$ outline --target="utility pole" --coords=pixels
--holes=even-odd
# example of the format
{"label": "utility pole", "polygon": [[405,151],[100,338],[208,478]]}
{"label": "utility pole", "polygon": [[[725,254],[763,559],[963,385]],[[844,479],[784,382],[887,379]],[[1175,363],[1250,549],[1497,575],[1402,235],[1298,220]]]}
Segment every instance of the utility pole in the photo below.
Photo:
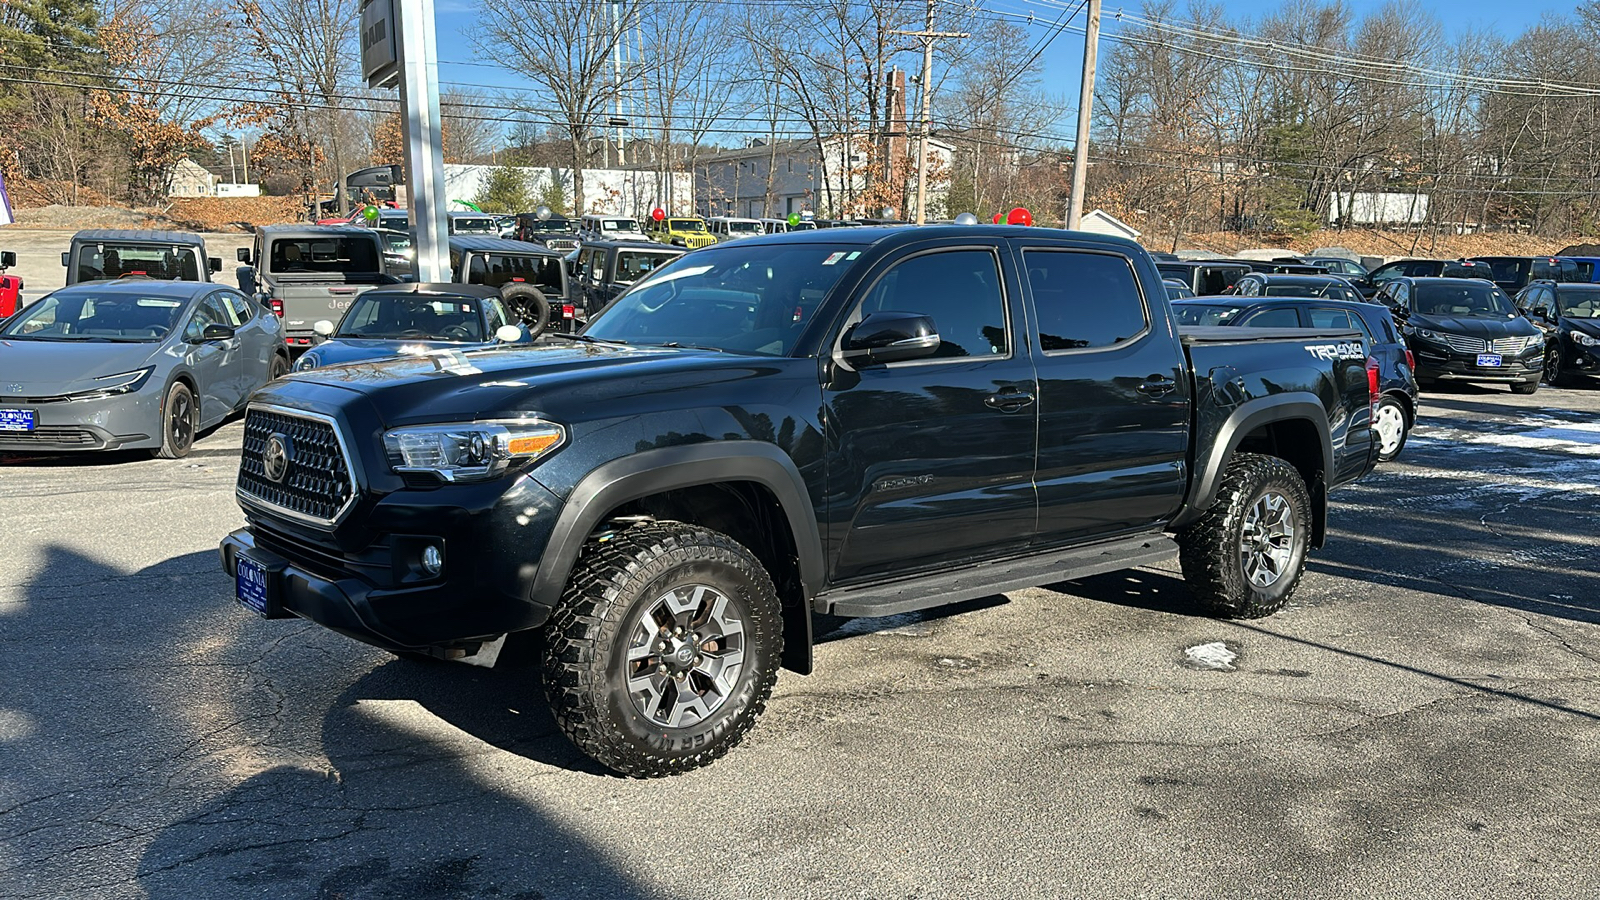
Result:
{"label": "utility pole", "polygon": [[927,0],[927,10],[924,30],[919,32],[895,31],[890,33],[923,38],[923,62],[920,87],[920,128],[917,185],[917,207],[916,224],[925,224],[925,210],[928,144],[931,125],[930,112],[931,78],[934,40],[938,38],[967,38],[970,34],[953,32],[935,32],[933,28],[937,0]]}
{"label": "utility pole", "polygon": [[1066,229],[1077,230],[1081,224],[1086,178],[1088,147],[1093,105],[1094,86],[1101,15],[1101,0],[1088,0],[1088,19],[1085,34],[1085,45],[1081,91],[1073,159],[1072,184],[1066,219]]}
{"label": "utility pole", "polygon": [[[621,74],[622,63],[621,50],[623,39],[618,8],[621,0],[612,0],[610,5],[612,21],[614,79],[613,83],[614,97],[614,108],[616,120],[620,122],[622,117]],[[618,124],[616,128],[617,156],[619,168],[626,166],[626,154],[623,141],[623,126]]]}

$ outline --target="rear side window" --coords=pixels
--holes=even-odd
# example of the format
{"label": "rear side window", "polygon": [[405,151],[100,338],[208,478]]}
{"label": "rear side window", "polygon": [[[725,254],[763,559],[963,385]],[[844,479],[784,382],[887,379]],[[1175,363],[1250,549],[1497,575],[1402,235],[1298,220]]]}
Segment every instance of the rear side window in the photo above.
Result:
{"label": "rear side window", "polygon": [[1198,287],[1199,293],[1203,295],[1219,295],[1235,284],[1248,270],[1242,267],[1207,267],[1200,270],[1200,283]]}
{"label": "rear side window", "polygon": [[1043,351],[1110,347],[1136,338],[1148,328],[1148,315],[1132,267],[1126,258],[1112,254],[1029,249],[1023,256],[1036,311]]}
{"label": "rear side window", "polygon": [[1318,328],[1354,328],[1349,313],[1343,310],[1320,308],[1314,308],[1310,310],[1311,327]]}
{"label": "rear side window", "polygon": [[1239,324],[1243,326],[1258,327],[1300,327],[1298,312],[1294,307],[1279,307],[1260,310],[1250,315]]}

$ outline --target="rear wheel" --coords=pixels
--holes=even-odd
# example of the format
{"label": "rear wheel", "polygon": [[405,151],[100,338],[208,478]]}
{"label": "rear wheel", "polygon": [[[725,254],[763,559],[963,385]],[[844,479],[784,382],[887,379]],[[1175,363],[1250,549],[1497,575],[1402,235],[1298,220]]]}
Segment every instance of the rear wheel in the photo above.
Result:
{"label": "rear wheel", "polygon": [[286,357],[275,354],[269,369],[268,382],[274,381],[285,376],[289,372],[290,366]]}
{"label": "rear wheel", "polygon": [[1406,443],[1410,425],[1409,418],[1402,403],[1392,396],[1384,396],[1373,413],[1373,428],[1377,435],[1379,444],[1379,460],[1390,461],[1398,456]]}
{"label": "rear wheel", "polygon": [[707,764],[736,746],[763,710],[776,679],[782,644],[779,602],[770,578],[755,555],[728,536],[692,525],[663,522],[635,526],[606,542],[588,548],[571,575],[565,597],[545,631],[544,686],[557,722],[574,744],[601,764],[632,777],[653,777],[681,773]]}
{"label": "rear wheel", "polygon": [[175,382],[169,387],[162,406],[162,444],[155,454],[158,458],[173,459],[185,457],[192,447],[199,421],[198,408],[192,391],[183,382]]}
{"label": "rear wheel", "polygon": [[501,295],[513,314],[525,325],[531,335],[536,337],[549,326],[552,312],[550,304],[542,292],[530,284],[515,282],[504,285],[501,289]]}
{"label": "rear wheel", "polygon": [[1240,452],[1230,462],[1215,502],[1201,518],[1178,534],[1183,574],[1196,599],[1212,613],[1232,618],[1256,618],[1270,615],[1286,605],[1304,571],[1311,528],[1309,495],[1299,472],[1280,458]]}
{"label": "rear wheel", "polygon": [[1548,385],[1560,387],[1567,386],[1571,383],[1572,377],[1562,371],[1563,358],[1559,346],[1551,346],[1546,353],[1542,378],[1543,382]]}

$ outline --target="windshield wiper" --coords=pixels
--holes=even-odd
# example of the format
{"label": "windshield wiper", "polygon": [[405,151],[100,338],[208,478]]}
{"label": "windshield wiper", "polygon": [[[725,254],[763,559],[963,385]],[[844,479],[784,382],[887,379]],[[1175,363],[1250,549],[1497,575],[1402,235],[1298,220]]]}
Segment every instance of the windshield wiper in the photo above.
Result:
{"label": "windshield wiper", "polygon": [[606,344],[624,346],[628,345],[627,341],[616,339],[602,339],[584,334],[576,334],[556,332],[544,332],[539,337],[551,337],[578,342]]}
{"label": "windshield wiper", "polygon": [[684,349],[693,349],[713,352],[724,353],[731,352],[723,348],[673,341],[656,344],[655,346]]}

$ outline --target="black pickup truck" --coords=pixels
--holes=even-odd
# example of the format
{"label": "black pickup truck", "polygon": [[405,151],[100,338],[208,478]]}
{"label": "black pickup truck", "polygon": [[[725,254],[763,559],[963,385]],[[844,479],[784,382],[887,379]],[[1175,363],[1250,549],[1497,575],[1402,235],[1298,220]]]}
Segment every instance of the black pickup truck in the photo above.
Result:
{"label": "black pickup truck", "polygon": [[556,718],[577,746],[610,768],[639,777],[683,772],[725,754],[763,711],[780,666],[810,672],[813,614],[880,616],[1178,558],[1197,602],[1222,616],[1261,617],[1284,606],[1326,530],[1329,490],[1369,473],[1378,455],[1371,428],[1373,370],[1358,332],[1243,328],[1177,329],[1155,264],[1140,246],[1118,239],[1030,227],[840,228],[751,238],[683,255],[639,282],[576,335],[551,335],[523,349],[493,349],[300,372],[257,393],[248,409],[237,494],[249,523],[222,541],[221,558],[243,605],[268,618],[300,616],[396,653],[492,663],[507,633],[543,629],[543,682]]}

